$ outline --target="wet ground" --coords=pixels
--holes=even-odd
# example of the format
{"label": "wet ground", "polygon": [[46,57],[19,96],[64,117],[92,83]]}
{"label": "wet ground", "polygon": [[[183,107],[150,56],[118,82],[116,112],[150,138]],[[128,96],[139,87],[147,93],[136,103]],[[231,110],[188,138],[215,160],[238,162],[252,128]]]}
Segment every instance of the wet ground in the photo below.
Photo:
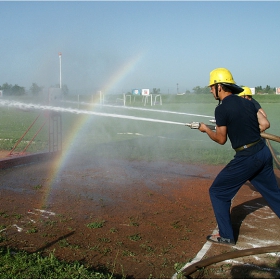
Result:
{"label": "wet ground", "polygon": [[[172,278],[178,269],[193,259],[205,258],[231,251],[271,245],[280,245],[280,229],[279,220],[249,183],[243,186],[233,202],[233,221],[238,237],[236,246],[228,247],[206,243],[206,236],[215,230],[216,224],[208,194],[209,187],[222,166],[189,165],[184,163],[132,161],[98,158],[87,160],[77,155],[62,165],[60,160],[41,162],[0,170],[0,208],[1,246],[7,246],[32,252],[53,253],[61,260],[72,261],[77,260],[95,268],[105,268],[111,270],[113,277],[140,278]],[[224,262],[193,274],[197,278],[279,278],[279,255],[266,254]],[[280,171],[276,170],[277,178],[280,186]],[[237,268],[243,267],[242,274]],[[200,251],[207,246],[206,252]]]}

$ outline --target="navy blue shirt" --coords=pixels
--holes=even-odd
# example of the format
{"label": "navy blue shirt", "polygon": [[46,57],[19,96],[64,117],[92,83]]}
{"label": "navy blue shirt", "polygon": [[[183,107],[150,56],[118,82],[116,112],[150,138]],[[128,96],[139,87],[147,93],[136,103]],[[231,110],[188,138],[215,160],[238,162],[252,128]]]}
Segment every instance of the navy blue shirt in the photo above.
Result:
{"label": "navy blue shirt", "polygon": [[[226,126],[227,130],[228,138],[230,139],[232,147],[235,149],[240,147],[257,141],[261,139],[259,125],[257,117],[257,113],[258,111],[253,103],[247,99],[241,98],[239,96],[231,94],[222,100],[221,104],[215,108],[215,114],[216,124],[219,126]],[[262,140],[258,144],[236,153],[239,155],[250,155],[262,149],[264,144]]]}
{"label": "navy blue shirt", "polygon": [[257,110],[261,109],[261,107],[259,103],[253,98],[249,101],[253,102],[253,103],[255,106]]}

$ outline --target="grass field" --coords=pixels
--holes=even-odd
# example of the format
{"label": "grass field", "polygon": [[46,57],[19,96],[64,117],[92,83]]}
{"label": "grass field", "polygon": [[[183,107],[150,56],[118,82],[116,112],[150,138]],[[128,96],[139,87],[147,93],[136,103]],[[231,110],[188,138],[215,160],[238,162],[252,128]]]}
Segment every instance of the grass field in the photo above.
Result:
{"label": "grass field", "polygon": [[[207,135],[179,124],[165,123],[161,121],[184,123],[196,121],[208,123],[213,117],[217,101],[210,95],[162,96],[162,105],[144,105],[140,96],[131,102],[127,102],[125,107],[117,102],[118,96],[111,96],[105,97],[105,104],[112,104],[120,107],[110,107],[91,104],[91,96],[79,96],[79,103],[75,102],[76,96],[68,96],[66,101],[72,101],[71,103],[65,102],[60,103],[59,107],[65,107],[69,109],[84,110],[95,113],[96,115],[61,112],[63,137],[62,144],[64,151],[72,149],[78,152],[87,148],[87,153],[93,155],[97,154],[106,157],[145,160],[170,160],[182,162],[198,162],[216,164],[225,164],[234,154],[229,141],[223,146],[217,144],[210,140]],[[38,117],[37,121],[24,138],[15,151],[22,151],[45,122],[46,123],[27,149],[30,153],[48,151],[48,122],[46,110],[31,108],[27,110],[1,106],[0,111],[1,115],[0,124],[0,150],[11,150],[36,118]],[[280,97],[275,95],[259,95],[254,98],[259,101],[266,112],[271,123],[271,128],[265,132],[280,136],[280,127],[277,123]],[[42,104],[35,100],[26,98],[18,101],[27,103]],[[273,147],[277,149],[277,143],[272,143]],[[101,116],[97,114],[107,114],[111,116]],[[114,115],[124,115],[123,119]],[[147,118],[155,120],[149,121],[142,120]],[[195,115],[187,115],[185,113]]]}

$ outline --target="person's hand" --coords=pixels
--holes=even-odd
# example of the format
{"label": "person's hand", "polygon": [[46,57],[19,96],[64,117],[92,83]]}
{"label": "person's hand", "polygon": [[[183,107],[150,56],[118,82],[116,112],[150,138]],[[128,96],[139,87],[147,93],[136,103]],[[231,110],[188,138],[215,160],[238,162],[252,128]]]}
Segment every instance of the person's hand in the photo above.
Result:
{"label": "person's hand", "polygon": [[202,132],[206,132],[207,126],[202,122],[200,122],[200,125],[198,129]]}

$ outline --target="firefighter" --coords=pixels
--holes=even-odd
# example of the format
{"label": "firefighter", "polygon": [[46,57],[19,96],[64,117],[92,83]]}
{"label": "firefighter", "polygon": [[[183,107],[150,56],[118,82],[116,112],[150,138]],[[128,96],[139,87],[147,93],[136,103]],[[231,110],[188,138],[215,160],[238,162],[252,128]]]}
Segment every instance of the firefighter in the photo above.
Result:
{"label": "firefighter", "polygon": [[209,84],[210,90],[214,97],[219,103],[215,110],[216,130],[212,130],[202,122],[198,130],[205,133],[214,141],[222,145],[229,139],[233,148],[236,152],[234,157],[222,170],[217,176],[209,189],[209,193],[213,209],[219,229],[219,234],[215,235],[208,235],[207,240],[218,244],[235,245],[236,241],[233,230],[230,213],[231,201],[243,184],[249,180],[265,199],[270,207],[280,219],[280,194],[273,168],[273,162],[271,153],[269,149],[261,139],[260,133],[270,127],[269,121],[257,110],[252,102],[237,96],[244,90],[236,84],[230,71],[224,68],[217,68],[210,72],[210,80]]}
{"label": "firefighter", "polygon": [[239,96],[249,100],[253,102],[253,103],[257,109],[258,110],[266,117],[267,117],[267,116],[264,110],[262,109],[260,104],[252,97],[252,93],[250,88],[245,86],[241,88],[243,88],[243,91],[237,95]]}

